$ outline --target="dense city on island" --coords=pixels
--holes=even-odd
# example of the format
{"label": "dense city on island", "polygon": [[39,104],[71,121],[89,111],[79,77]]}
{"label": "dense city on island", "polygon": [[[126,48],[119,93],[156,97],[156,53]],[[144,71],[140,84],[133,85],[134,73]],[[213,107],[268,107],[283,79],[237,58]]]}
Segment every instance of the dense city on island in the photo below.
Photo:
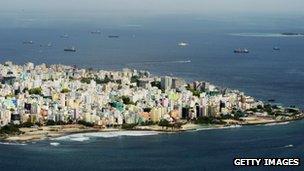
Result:
{"label": "dense city on island", "polygon": [[40,64],[35,66],[33,63],[27,63],[23,65],[16,65],[11,62],[6,62],[0,65],[0,126],[11,125],[28,125],[35,126],[80,123],[86,125],[90,125],[103,127],[118,126],[126,124],[136,125],[171,124],[188,123],[229,124],[229,122],[237,124],[244,123],[251,123],[245,118],[270,118],[275,121],[292,120],[302,117],[302,112],[298,108],[267,104],[256,100],[240,91],[217,87],[207,82],[201,82],[197,81],[190,83],[186,83],[183,79],[169,76],[154,76],[146,71],[139,71],[131,69],[124,69],[121,71],[108,71],[88,69],[81,69],[74,66]]}

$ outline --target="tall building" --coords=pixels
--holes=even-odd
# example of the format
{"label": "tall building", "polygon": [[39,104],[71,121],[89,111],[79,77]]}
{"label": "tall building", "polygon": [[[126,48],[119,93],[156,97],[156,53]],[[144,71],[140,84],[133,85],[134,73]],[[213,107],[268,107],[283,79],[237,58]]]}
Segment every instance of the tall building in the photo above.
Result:
{"label": "tall building", "polygon": [[172,79],[172,88],[174,89],[182,87],[185,83],[184,80],[183,80],[179,78],[175,78],[177,77],[173,78]]}
{"label": "tall building", "polygon": [[155,108],[155,107],[151,109],[150,114],[151,116],[150,117],[153,122],[157,122],[160,121],[161,117],[161,108]]}
{"label": "tall building", "polygon": [[161,80],[161,89],[163,90],[167,90],[171,89],[172,85],[172,78],[168,76],[164,76],[166,77],[162,77]]}

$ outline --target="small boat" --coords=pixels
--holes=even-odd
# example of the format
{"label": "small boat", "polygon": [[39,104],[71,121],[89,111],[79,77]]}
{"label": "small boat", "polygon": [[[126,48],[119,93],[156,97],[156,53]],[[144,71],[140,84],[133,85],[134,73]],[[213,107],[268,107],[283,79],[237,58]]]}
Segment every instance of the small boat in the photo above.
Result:
{"label": "small boat", "polygon": [[286,148],[290,148],[295,147],[291,144],[284,146]]}
{"label": "small boat", "polygon": [[178,42],[178,46],[180,46],[184,47],[190,45],[186,42],[180,42],[179,44]]}
{"label": "small boat", "polygon": [[91,31],[91,34],[101,34],[101,31],[99,30],[94,30],[96,31]]}
{"label": "small boat", "polygon": [[275,99],[269,99],[268,102],[275,102]]}
{"label": "small boat", "polygon": [[239,49],[235,49],[234,52],[235,53],[249,53],[249,50],[245,48],[244,49],[238,48]]}
{"label": "small boat", "polygon": [[276,46],[272,48],[274,49],[273,50],[277,51],[281,49],[280,48]]}
{"label": "small boat", "polygon": [[50,41],[47,45],[47,47],[52,47],[53,45]]}
{"label": "small boat", "polygon": [[294,36],[303,35],[301,33],[289,32],[280,33],[283,35],[288,36]]}
{"label": "small boat", "polygon": [[119,38],[119,36],[117,35],[109,35],[108,38]]}
{"label": "small boat", "polygon": [[69,35],[68,34],[64,34],[59,37],[63,38],[69,38]]}
{"label": "small boat", "polygon": [[34,44],[34,42],[32,41],[23,41],[23,44]]}
{"label": "small boat", "polygon": [[72,48],[65,48],[64,51],[69,52],[76,52],[76,48],[74,47],[70,47]]}

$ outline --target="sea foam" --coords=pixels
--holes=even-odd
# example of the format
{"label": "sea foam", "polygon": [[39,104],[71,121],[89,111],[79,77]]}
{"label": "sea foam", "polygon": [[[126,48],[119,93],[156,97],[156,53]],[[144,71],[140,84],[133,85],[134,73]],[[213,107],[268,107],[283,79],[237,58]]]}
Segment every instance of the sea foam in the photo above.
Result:
{"label": "sea foam", "polygon": [[81,133],[69,135],[64,136],[52,139],[52,140],[63,141],[74,141],[81,142],[90,140],[90,138],[96,138],[94,137],[101,138],[108,138],[126,136],[148,136],[155,135],[159,134],[159,132],[153,131],[116,131],[114,132],[103,132],[85,133]]}
{"label": "sea foam", "polygon": [[59,146],[61,144],[57,142],[51,142],[50,145],[55,146]]}
{"label": "sea foam", "polygon": [[273,123],[265,124],[265,126],[270,126],[281,125],[285,125],[291,123],[289,122],[280,122],[278,123]]}
{"label": "sea foam", "polygon": [[28,144],[23,143],[19,143],[5,142],[0,142],[0,145],[20,145],[23,146]]}

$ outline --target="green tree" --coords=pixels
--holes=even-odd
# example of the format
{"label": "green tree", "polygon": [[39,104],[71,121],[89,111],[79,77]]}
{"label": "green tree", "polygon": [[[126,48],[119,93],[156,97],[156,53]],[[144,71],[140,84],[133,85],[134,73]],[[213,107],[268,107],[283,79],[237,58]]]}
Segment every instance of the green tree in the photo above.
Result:
{"label": "green tree", "polygon": [[192,89],[189,85],[187,86],[186,87],[187,90],[191,91],[194,96],[200,97],[201,92],[200,91],[193,88]]}
{"label": "green tree", "polygon": [[112,81],[107,75],[106,75],[104,79],[102,81],[103,84],[106,84]]}
{"label": "green tree", "polygon": [[132,101],[131,100],[128,96],[122,96],[121,98],[124,104],[127,105],[133,105],[136,104]]}
{"label": "green tree", "polygon": [[77,122],[78,124],[83,125],[87,127],[92,127],[95,125],[92,123],[88,122],[81,120]]}
{"label": "green tree", "polygon": [[61,90],[61,93],[69,93],[71,91],[69,89],[65,88]]}
{"label": "green tree", "polygon": [[159,81],[154,81],[152,82],[151,83],[152,88],[153,87],[158,87],[156,88],[161,89],[161,82]]}
{"label": "green tree", "polygon": [[23,123],[19,126],[21,127],[25,127],[29,128],[35,125],[31,122],[29,121],[28,121]]}
{"label": "green tree", "polygon": [[92,79],[93,78],[89,78],[83,77],[82,79],[81,77],[81,81],[80,79],[81,83],[91,84],[90,83]]}
{"label": "green tree", "polygon": [[40,87],[36,87],[38,88],[33,88],[29,90],[29,94],[33,94],[40,95],[42,94],[42,88]]}
{"label": "green tree", "polygon": [[130,83],[136,83],[138,85],[139,80],[139,76],[135,75],[133,76],[132,76],[130,81],[132,82]]}
{"label": "green tree", "polygon": [[6,125],[2,127],[1,126],[0,133],[1,134],[3,135],[4,134],[14,135],[23,133],[18,129],[20,128],[16,125],[10,124],[8,125]]}
{"label": "green tree", "polygon": [[159,126],[166,127],[170,127],[171,126],[169,121],[165,119],[161,119],[158,124]]}
{"label": "green tree", "polygon": [[47,120],[46,125],[49,126],[56,125],[56,122],[52,120]]}
{"label": "green tree", "polygon": [[133,128],[137,126],[137,124],[133,123],[135,124],[129,124],[125,123],[123,124],[122,125],[122,129],[129,130],[135,129]]}

